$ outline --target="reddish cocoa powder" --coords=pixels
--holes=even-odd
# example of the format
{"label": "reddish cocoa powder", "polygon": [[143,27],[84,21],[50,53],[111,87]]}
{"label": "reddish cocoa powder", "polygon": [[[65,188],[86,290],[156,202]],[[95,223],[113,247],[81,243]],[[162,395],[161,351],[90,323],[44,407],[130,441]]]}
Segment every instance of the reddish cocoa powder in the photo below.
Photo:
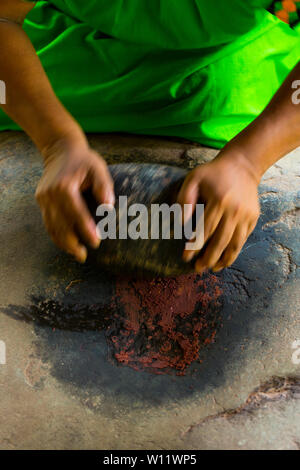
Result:
{"label": "reddish cocoa powder", "polygon": [[218,278],[213,275],[200,276],[193,274],[172,278],[158,278],[150,281],[146,280],[118,279],[116,283],[116,295],[113,301],[114,320],[112,325],[108,327],[107,334],[114,359],[120,363],[131,367],[136,370],[146,370],[156,374],[175,373],[179,375],[184,375],[187,367],[194,361],[198,359],[199,352],[204,346],[213,342],[219,322],[218,314],[220,307],[220,301],[221,291]]}

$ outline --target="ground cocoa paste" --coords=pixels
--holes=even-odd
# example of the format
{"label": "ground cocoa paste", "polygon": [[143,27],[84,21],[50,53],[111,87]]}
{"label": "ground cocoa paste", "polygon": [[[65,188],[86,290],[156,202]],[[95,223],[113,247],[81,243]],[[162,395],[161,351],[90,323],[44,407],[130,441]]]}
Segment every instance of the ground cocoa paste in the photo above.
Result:
{"label": "ground cocoa paste", "polygon": [[114,314],[113,323],[107,328],[107,337],[111,347],[112,356],[117,362],[131,367],[136,370],[146,370],[155,374],[171,373],[175,371],[177,375],[184,374],[187,367],[198,358],[200,349],[214,340],[219,321],[220,302],[221,290],[218,278],[210,273],[203,277],[193,274],[179,276],[175,278],[158,278],[151,280],[116,279],[116,294],[112,303]]}
{"label": "ground cocoa paste", "polygon": [[[118,364],[128,366],[136,370],[160,374],[172,374],[183,375],[188,367],[193,361],[198,360],[201,349],[213,342],[218,328],[221,324],[220,314],[222,294],[220,286],[220,278],[211,274],[198,275],[189,274],[171,278],[156,278],[152,280],[139,280],[131,278],[111,278],[111,291],[105,291],[102,287],[98,293],[98,302],[88,303],[82,294],[97,296],[91,293],[83,283],[72,283],[72,293],[68,286],[61,299],[42,296],[31,296],[30,307],[10,306],[3,311],[15,318],[21,318],[27,321],[33,321],[38,324],[52,327],[53,331],[57,329],[76,331],[104,331],[111,356]],[[86,283],[91,283],[87,277]]]}

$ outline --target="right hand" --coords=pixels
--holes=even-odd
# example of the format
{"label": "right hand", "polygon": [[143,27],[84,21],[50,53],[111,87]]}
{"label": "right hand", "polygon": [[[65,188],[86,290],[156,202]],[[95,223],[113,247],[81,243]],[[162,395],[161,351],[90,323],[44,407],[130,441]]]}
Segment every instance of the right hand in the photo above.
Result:
{"label": "right hand", "polygon": [[40,207],[46,228],[55,244],[61,249],[74,256],[76,260],[82,263],[86,260],[87,254],[86,243],[95,249],[99,247],[100,241],[96,232],[96,225],[82,196],[82,192],[91,187],[95,198],[99,204],[105,204],[114,205],[115,199],[114,195],[113,182],[105,161],[98,153],[90,148],[87,142],[77,143],[66,145],[58,142],[44,153],[45,165],[44,171],[36,191],[36,198]]}

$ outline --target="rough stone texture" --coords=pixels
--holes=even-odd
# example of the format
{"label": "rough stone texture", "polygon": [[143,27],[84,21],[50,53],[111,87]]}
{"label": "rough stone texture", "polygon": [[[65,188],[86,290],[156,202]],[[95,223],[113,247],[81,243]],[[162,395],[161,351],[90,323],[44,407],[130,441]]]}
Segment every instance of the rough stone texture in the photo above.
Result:
{"label": "rough stone texture", "polygon": [[[5,341],[7,349],[7,365],[0,365],[0,449],[290,449],[300,449],[300,366],[292,362],[293,342],[300,339],[300,291],[299,287],[300,261],[300,154],[298,150],[283,159],[266,173],[260,188],[262,217],[235,264],[218,276],[224,292],[219,329],[213,343],[200,352],[200,362],[193,363],[184,376],[156,375],[117,365],[110,359],[104,332],[97,330],[97,323],[75,332],[71,320],[64,331],[46,323],[40,324],[39,311],[32,297],[58,299],[71,306],[79,301],[87,307],[98,300],[100,285],[102,298],[111,295],[113,280],[106,275],[96,277],[85,267],[79,266],[53,246],[45,233],[33,195],[35,187],[41,173],[41,162],[37,152],[26,137],[19,133],[2,133],[0,139],[1,202],[0,305],[0,340]],[[91,142],[111,163],[139,161],[173,164],[188,168],[214,157],[215,151],[177,140],[114,135],[110,136],[91,136]]]}

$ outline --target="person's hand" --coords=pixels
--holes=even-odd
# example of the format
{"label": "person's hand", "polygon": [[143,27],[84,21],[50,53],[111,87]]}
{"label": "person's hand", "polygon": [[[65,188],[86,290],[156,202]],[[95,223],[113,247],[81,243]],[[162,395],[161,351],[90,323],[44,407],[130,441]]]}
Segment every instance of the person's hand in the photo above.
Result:
{"label": "person's hand", "polygon": [[80,262],[85,262],[87,255],[86,244],[94,248],[98,248],[100,241],[96,232],[96,225],[88,209],[82,196],[82,192],[90,187],[98,203],[114,205],[114,192],[112,179],[106,164],[102,158],[84,142],[66,146],[58,142],[45,154],[45,169],[36,191],[36,198],[40,207],[46,228],[55,244],[63,250],[74,256]]}
{"label": "person's hand", "polygon": [[200,251],[184,250],[183,259],[188,262],[197,254],[199,256],[195,264],[196,272],[202,272],[206,269],[218,271],[232,264],[238,256],[244,244],[256,225],[260,212],[258,193],[258,186],[259,180],[246,158],[227,150],[220,153],[216,159],[209,163],[201,165],[188,174],[178,196],[178,201],[181,205],[188,204],[194,209],[197,202],[205,203],[204,216],[204,249]]}

